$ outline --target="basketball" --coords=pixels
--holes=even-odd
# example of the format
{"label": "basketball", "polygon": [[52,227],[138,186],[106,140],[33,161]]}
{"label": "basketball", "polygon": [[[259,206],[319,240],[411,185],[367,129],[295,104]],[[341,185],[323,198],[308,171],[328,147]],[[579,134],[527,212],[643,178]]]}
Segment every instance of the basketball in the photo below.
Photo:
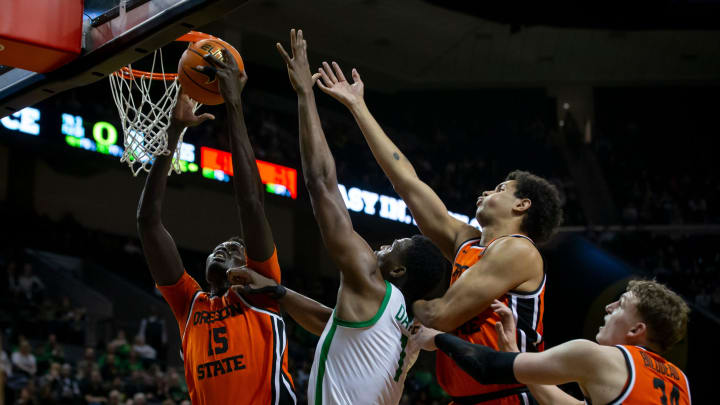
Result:
{"label": "basketball", "polygon": [[200,103],[207,105],[213,105],[222,104],[224,101],[218,87],[218,81],[213,71],[203,71],[197,70],[196,66],[210,66],[210,64],[204,60],[204,56],[209,53],[221,60],[224,60],[221,52],[223,48],[227,49],[231,55],[233,55],[240,70],[244,69],[242,58],[236,49],[231,45],[226,42],[216,38],[212,39],[205,39],[191,44],[189,48],[184,52],[180,60],[178,68],[178,79],[182,87],[184,93]]}

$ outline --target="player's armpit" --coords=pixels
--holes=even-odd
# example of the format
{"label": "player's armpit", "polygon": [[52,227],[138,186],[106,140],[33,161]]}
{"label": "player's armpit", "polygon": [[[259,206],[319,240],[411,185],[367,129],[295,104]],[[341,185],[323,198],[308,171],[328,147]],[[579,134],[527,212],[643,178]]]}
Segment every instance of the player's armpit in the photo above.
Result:
{"label": "player's armpit", "polygon": [[422,300],[416,301],[413,307],[416,318],[429,327],[448,332],[453,331],[489,307],[493,300],[505,294],[525,282],[541,276],[542,266],[539,253],[535,247],[524,239],[516,238],[505,238],[496,242],[487,251],[485,257],[467,270],[446,292],[443,297],[429,301]]}

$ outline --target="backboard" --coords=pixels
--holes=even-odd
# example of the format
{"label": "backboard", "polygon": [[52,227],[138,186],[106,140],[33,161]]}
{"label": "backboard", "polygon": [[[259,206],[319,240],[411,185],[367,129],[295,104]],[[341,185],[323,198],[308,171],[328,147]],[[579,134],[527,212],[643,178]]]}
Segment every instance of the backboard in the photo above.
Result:
{"label": "backboard", "polygon": [[123,66],[142,58],[154,50],[171,42],[196,27],[210,23],[244,4],[248,0],[84,0],[82,52],[79,58],[49,73],[42,74],[0,65],[0,117],[6,116],[60,92],[99,80]]}

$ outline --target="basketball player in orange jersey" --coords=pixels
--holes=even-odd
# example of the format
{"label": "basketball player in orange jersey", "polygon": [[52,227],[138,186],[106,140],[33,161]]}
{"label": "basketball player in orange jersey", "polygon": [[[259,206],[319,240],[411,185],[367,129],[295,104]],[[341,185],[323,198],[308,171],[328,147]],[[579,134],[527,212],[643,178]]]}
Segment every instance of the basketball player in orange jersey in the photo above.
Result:
{"label": "basketball player in orange jersey", "polygon": [[[419,300],[414,305],[415,318],[426,326],[455,334],[464,340],[497,348],[497,335],[493,326],[500,319],[489,307],[493,300],[499,297],[517,314],[522,351],[541,351],[543,347],[543,318],[545,279],[542,259],[534,242],[543,242],[550,238],[561,221],[562,214],[557,189],[544,179],[523,171],[514,171],[493,190],[485,191],[477,200],[476,217],[482,227],[482,232],[448,214],[447,208],[431,188],[419,179],[412,165],[385,133],[371,114],[363,99],[364,85],[357,70],[352,70],[353,84],[346,80],[337,64],[333,61],[333,68],[326,62],[319,70],[322,80],[317,83],[321,89],[345,105],[354,116],[375,158],[412,213],[422,233],[433,241],[453,264],[450,286],[443,297],[429,301]],[[527,401],[527,388],[519,384],[501,384],[481,385],[440,352],[437,357],[437,381],[457,404],[521,404]]]}
{"label": "basketball player in orange jersey", "polygon": [[[691,399],[687,377],[678,367],[664,359],[660,353],[666,352],[685,336],[689,310],[683,299],[663,285],[652,281],[631,281],[620,299],[606,306],[605,325],[601,326],[596,338],[597,343],[586,340],[575,340],[559,345],[541,353],[518,353],[515,324],[512,312],[498,301],[492,306],[502,319],[497,325],[501,348],[511,353],[501,353],[484,346],[470,344],[450,335],[423,329],[418,341],[430,350],[435,346],[447,354],[472,376],[483,382],[524,382],[541,405],[619,404],[636,405],[691,405]],[[577,400],[554,385],[538,385],[567,383],[577,381],[585,397],[585,402]]]}
{"label": "basketball player in orange jersey", "polygon": [[241,93],[247,79],[246,73],[239,70],[234,59],[223,49],[223,61],[207,55],[206,60],[213,65],[226,108],[234,174],[233,185],[243,230],[249,237],[244,242],[237,237],[218,244],[206,260],[205,278],[210,286],[210,291],[202,291],[198,283],[185,271],[175,243],[161,222],[161,211],[172,154],[176,148],[180,134],[184,127],[197,125],[213,116],[206,114],[194,116],[193,103],[186,95],[181,95],[173,113],[172,123],[168,131],[169,154],[156,159],[146,181],[137,212],[138,229],[149,269],[159,289],[173,311],[180,329],[186,381],[194,405],[237,404],[295,404],[294,387],[287,369],[287,342],[283,320],[275,303],[258,297],[251,301],[230,288],[226,272],[229,268],[249,266],[280,283],[281,275],[271,230],[265,216],[263,189],[242,113]]}

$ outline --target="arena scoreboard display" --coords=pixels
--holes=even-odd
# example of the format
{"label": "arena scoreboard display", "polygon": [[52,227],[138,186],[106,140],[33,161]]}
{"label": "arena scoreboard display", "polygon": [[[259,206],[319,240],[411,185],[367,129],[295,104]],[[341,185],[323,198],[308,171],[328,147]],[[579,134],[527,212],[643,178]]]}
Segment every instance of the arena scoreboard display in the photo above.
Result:
{"label": "arena scoreboard display", "polygon": [[[103,119],[87,119],[86,115],[33,107],[28,107],[0,119],[0,132],[15,134],[22,134],[45,139],[49,142],[57,142],[61,139],[65,147],[71,147],[109,156],[119,160],[123,153],[122,140],[122,129],[119,125]],[[339,183],[339,189],[348,210],[359,214],[379,217],[390,221],[416,225],[403,200],[356,187],[348,187]],[[216,181],[229,182],[233,172],[231,156],[229,152],[205,146],[198,146],[192,143],[182,142],[179,146],[180,169],[183,173],[194,174]],[[268,193],[296,199],[298,190],[297,185],[297,169],[265,161],[256,160],[261,178]],[[480,227],[475,219],[466,215],[448,211],[450,215],[475,227]]]}
{"label": "arena scoreboard display", "polygon": [[[51,140],[57,130],[67,146],[111,156],[118,159],[123,155],[122,138],[122,129],[116,124],[103,120],[89,120],[83,115],[60,112],[43,112],[40,108],[28,107],[0,120],[0,124],[5,130],[28,135],[39,136],[44,132],[42,137]],[[232,174],[232,166],[229,152],[204,146],[198,147],[192,143],[182,142],[179,147],[179,160],[181,171],[185,173],[198,173],[206,178],[229,183]],[[297,198],[297,171],[293,168],[258,160],[258,168],[267,192],[295,199]]]}

